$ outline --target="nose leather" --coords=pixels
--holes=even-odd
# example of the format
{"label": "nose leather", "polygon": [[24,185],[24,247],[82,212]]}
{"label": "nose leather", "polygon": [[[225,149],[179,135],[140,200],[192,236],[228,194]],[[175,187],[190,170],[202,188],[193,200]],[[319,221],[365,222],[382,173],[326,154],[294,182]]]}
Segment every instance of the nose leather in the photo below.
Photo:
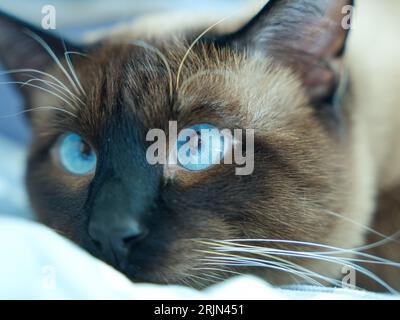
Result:
{"label": "nose leather", "polygon": [[98,191],[94,201],[88,227],[88,234],[95,243],[103,256],[113,264],[119,266],[128,258],[129,252],[129,248],[135,243],[144,239],[147,234],[147,230],[143,222],[143,218],[148,212],[148,208],[152,204],[153,200],[143,187],[135,188],[127,184],[121,179],[110,179],[104,183]]}
{"label": "nose leather", "polygon": [[142,240],[147,233],[144,228],[139,225],[135,220],[131,219],[122,224],[122,220],[120,226],[106,226],[103,224],[98,224],[92,221],[89,225],[89,235],[95,242],[101,251],[112,264],[121,265],[126,259],[129,252],[129,247],[138,241]]}

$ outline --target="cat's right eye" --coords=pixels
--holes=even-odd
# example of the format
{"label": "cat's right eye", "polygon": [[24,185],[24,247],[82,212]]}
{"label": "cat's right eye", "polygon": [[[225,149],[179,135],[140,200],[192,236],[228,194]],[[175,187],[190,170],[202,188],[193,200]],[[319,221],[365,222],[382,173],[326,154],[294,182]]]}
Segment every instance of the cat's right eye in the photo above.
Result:
{"label": "cat's right eye", "polygon": [[56,152],[57,158],[62,168],[69,173],[73,175],[82,176],[88,175],[94,172],[96,168],[97,161],[97,157],[95,152],[91,146],[78,135],[74,133],[67,133],[62,136],[56,147]]}

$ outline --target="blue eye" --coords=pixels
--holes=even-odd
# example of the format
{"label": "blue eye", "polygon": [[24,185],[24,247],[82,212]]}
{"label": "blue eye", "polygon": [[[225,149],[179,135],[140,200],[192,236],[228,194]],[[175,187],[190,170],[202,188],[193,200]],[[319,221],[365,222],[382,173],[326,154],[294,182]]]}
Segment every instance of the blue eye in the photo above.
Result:
{"label": "blue eye", "polygon": [[97,158],[95,153],[91,147],[78,135],[73,133],[68,133],[62,137],[58,147],[58,152],[59,160],[64,169],[70,173],[76,175],[87,175],[93,172],[96,168]]}
{"label": "blue eye", "polygon": [[224,154],[224,143],[223,136],[217,128],[208,124],[198,124],[181,131],[178,137],[177,144],[177,159],[180,166],[190,171],[201,171],[209,168],[214,165],[219,164],[223,158]]}

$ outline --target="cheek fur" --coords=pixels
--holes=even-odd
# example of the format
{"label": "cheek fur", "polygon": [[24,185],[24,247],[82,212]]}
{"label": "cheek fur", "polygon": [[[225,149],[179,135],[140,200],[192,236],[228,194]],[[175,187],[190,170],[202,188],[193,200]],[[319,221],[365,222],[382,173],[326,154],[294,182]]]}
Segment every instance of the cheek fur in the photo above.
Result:
{"label": "cheek fur", "polygon": [[57,167],[50,158],[43,159],[39,156],[32,155],[28,163],[26,179],[29,196],[33,208],[39,220],[59,232],[63,235],[77,242],[85,238],[86,233],[85,229],[86,217],[84,206],[88,196],[90,182],[90,178],[81,180],[68,176]]}

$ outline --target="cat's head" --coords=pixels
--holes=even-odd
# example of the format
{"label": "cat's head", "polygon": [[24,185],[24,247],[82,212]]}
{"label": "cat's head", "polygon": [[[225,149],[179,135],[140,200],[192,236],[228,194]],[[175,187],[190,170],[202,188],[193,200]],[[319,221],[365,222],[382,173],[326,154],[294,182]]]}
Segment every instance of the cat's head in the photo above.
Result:
{"label": "cat's head", "polygon": [[[241,244],[295,250],[311,250],[315,248],[288,241],[299,241],[347,247],[358,244],[362,239],[361,231],[354,232],[338,215],[360,220],[363,212],[354,212],[358,198],[357,175],[351,154],[351,120],[345,110],[340,89],[343,85],[343,54],[348,31],[344,7],[353,3],[349,0],[312,0],[281,1],[271,0],[258,15],[237,32],[220,35],[210,30],[199,37],[200,32],[183,37],[133,39],[129,38],[107,39],[89,48],[75,48],[40,30],[28,35],[19,23],[6,17],[0,19],[0,57],[9,69],[20,69],[12,73],[13,78],[21,84],[33,129],[33,139],[27,169],[27,184],[32,205],[40,220],[116,267],[134,280],[188,284],[202,286],[237,272],[252,271],[267,275],[274,283],[290,282],[295,273],[289,272],[295,263],[325,274],[337,274],[337,266],[321,266],[318,260],[301,259],[286,263],[291,257],[261,257],[248,251],[240,253]],[[188,168],[181,164],[150,164],[145,155],[152,143],[145,138],[150,129],[162,129],[169,136],[170,121],[177,121],[177,130],[210,126],[220,129],[254,129],[254,154],[254,170],[248,175],[237,175],[237,164],[219,164],[198,168]],[[215,240],[261,239],[269,241],[219,243]],[[256,265],[257,259],[268,261],[263,268],[245,269],[249,265]],[[233,145],[241,151],[246,150],[248,139]]]}

